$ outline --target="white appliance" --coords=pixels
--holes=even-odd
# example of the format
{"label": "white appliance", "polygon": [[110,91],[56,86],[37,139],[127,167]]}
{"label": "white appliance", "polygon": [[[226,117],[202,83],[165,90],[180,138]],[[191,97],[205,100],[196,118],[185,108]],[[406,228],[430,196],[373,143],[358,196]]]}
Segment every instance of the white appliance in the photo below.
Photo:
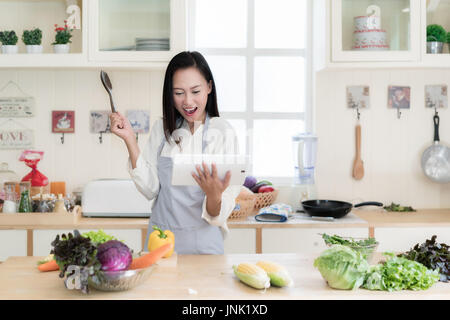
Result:
{"label": "white appliance", "polygon": [[92,217],[149,217],[151,212],[152,201],[150,201],[138,191],[134,183],[131,179],[99,179],[87,183],[84,188],[82,195],[82,210],[83,216]]}

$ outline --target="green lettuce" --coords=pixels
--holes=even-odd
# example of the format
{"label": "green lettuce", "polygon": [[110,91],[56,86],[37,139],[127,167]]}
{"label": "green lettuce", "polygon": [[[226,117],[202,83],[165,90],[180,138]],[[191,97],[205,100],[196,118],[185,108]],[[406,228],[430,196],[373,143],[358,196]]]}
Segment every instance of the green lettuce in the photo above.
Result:
{"label": "green lettuce", "polygon": [[378,290],[395,291],[408,289],[411,290],[426,290],[439,280],[439,271],[437,270],[432,271],[420,263],[409,260],[403,257],[395,257],[395,255],[391,253],[384,253],[388,258],[388,260],[382,264],[371,266],[368,271],[366,277],[363,287],[370,290]]}
{"label": "green lettuce", "polygon": [[314,267],[318,268],[322,276],[327,282],[329,286],[336,289],[353,290],[359,288],[364,282],[369,265],[368,263],[362,254],[346,246],[340,245],[333,245],[332,247],[324,251],[314,262]]}

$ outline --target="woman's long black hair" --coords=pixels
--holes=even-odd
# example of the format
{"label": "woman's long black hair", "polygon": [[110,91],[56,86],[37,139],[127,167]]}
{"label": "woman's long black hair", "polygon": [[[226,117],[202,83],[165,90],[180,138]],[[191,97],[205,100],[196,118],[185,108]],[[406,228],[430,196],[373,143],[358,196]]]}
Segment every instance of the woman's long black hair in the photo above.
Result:
{"label": "woman's long black hair", "polygon": [[184,118],[175,107],[173,96],[173,77],[176,71],[180,69],[185,69],[191,67],[197,68],[209,84],[211,81],[212,89],[210,93],[209,93],[205,110],[210,117],[218,117],[219,113],[217,103],[217,97],[214,79],[208,64],[204,57],[199,52],[193,51],[194,52],[184,51],[174,56],[171,61],[170,61],[166,70],[163,89],[163,119],[164,133],[167,141],[169,142],[169,139],[172,134],[177,128],[177,122],[180,127]]}

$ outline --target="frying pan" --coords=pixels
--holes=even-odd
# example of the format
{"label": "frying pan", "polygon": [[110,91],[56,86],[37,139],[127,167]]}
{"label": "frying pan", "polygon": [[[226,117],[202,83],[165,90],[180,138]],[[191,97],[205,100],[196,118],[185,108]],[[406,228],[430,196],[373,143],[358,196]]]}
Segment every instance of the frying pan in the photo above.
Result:
{"label": "frying pan", "polygon": [[306,213],[312,216],[327,217],[342,218],[350,212],[353,207],[357,208],[358,207],[370,205],[379,206],[383,206],[383,204],[379,202],[364,202],[354,205],[354,206],[350,203],[341,201],[333,200],[307,200],[302,202],[303,209]]}
{"label": "frying pan", "polygon": [[424,152],[421,160],[421,164],[423,171],[428,178],[435,182],[442,183],[446,183],[450,182],[450,149],[444,145],[440,144],[439,133],[439,124],[440,120],[438,115],[436,113],[433,118],[434,124],[434,140],[433,145],[429,146]]}

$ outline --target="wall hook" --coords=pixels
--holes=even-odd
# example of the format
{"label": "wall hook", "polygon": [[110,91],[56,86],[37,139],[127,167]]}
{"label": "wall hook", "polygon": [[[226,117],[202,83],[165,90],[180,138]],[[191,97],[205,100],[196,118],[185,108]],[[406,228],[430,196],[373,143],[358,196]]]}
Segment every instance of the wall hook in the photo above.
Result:
{"label": "wall hook", "polygon": [[356,108],[357,114],[357,120],[360,120],[360,116],[361,114],[359,110],[359,107]]}
{"label": "wall hook", "polygon": [[435,111],[435,116],[439,115],[438,114],[437,107],[434,107]]}
{"label": "wall hook", "polygon": [[102,143],[102,132],[100,132],[99,141],[101,145]]}
{"label": "wall hook", "polygon": [[401,115],[400,108],[397,108],[397,118],[400,119],[401,117]]}
{"label": "wall hook", "polygon": [[62,133],[61,140],[61,144],[64,144],[64,133]]}

